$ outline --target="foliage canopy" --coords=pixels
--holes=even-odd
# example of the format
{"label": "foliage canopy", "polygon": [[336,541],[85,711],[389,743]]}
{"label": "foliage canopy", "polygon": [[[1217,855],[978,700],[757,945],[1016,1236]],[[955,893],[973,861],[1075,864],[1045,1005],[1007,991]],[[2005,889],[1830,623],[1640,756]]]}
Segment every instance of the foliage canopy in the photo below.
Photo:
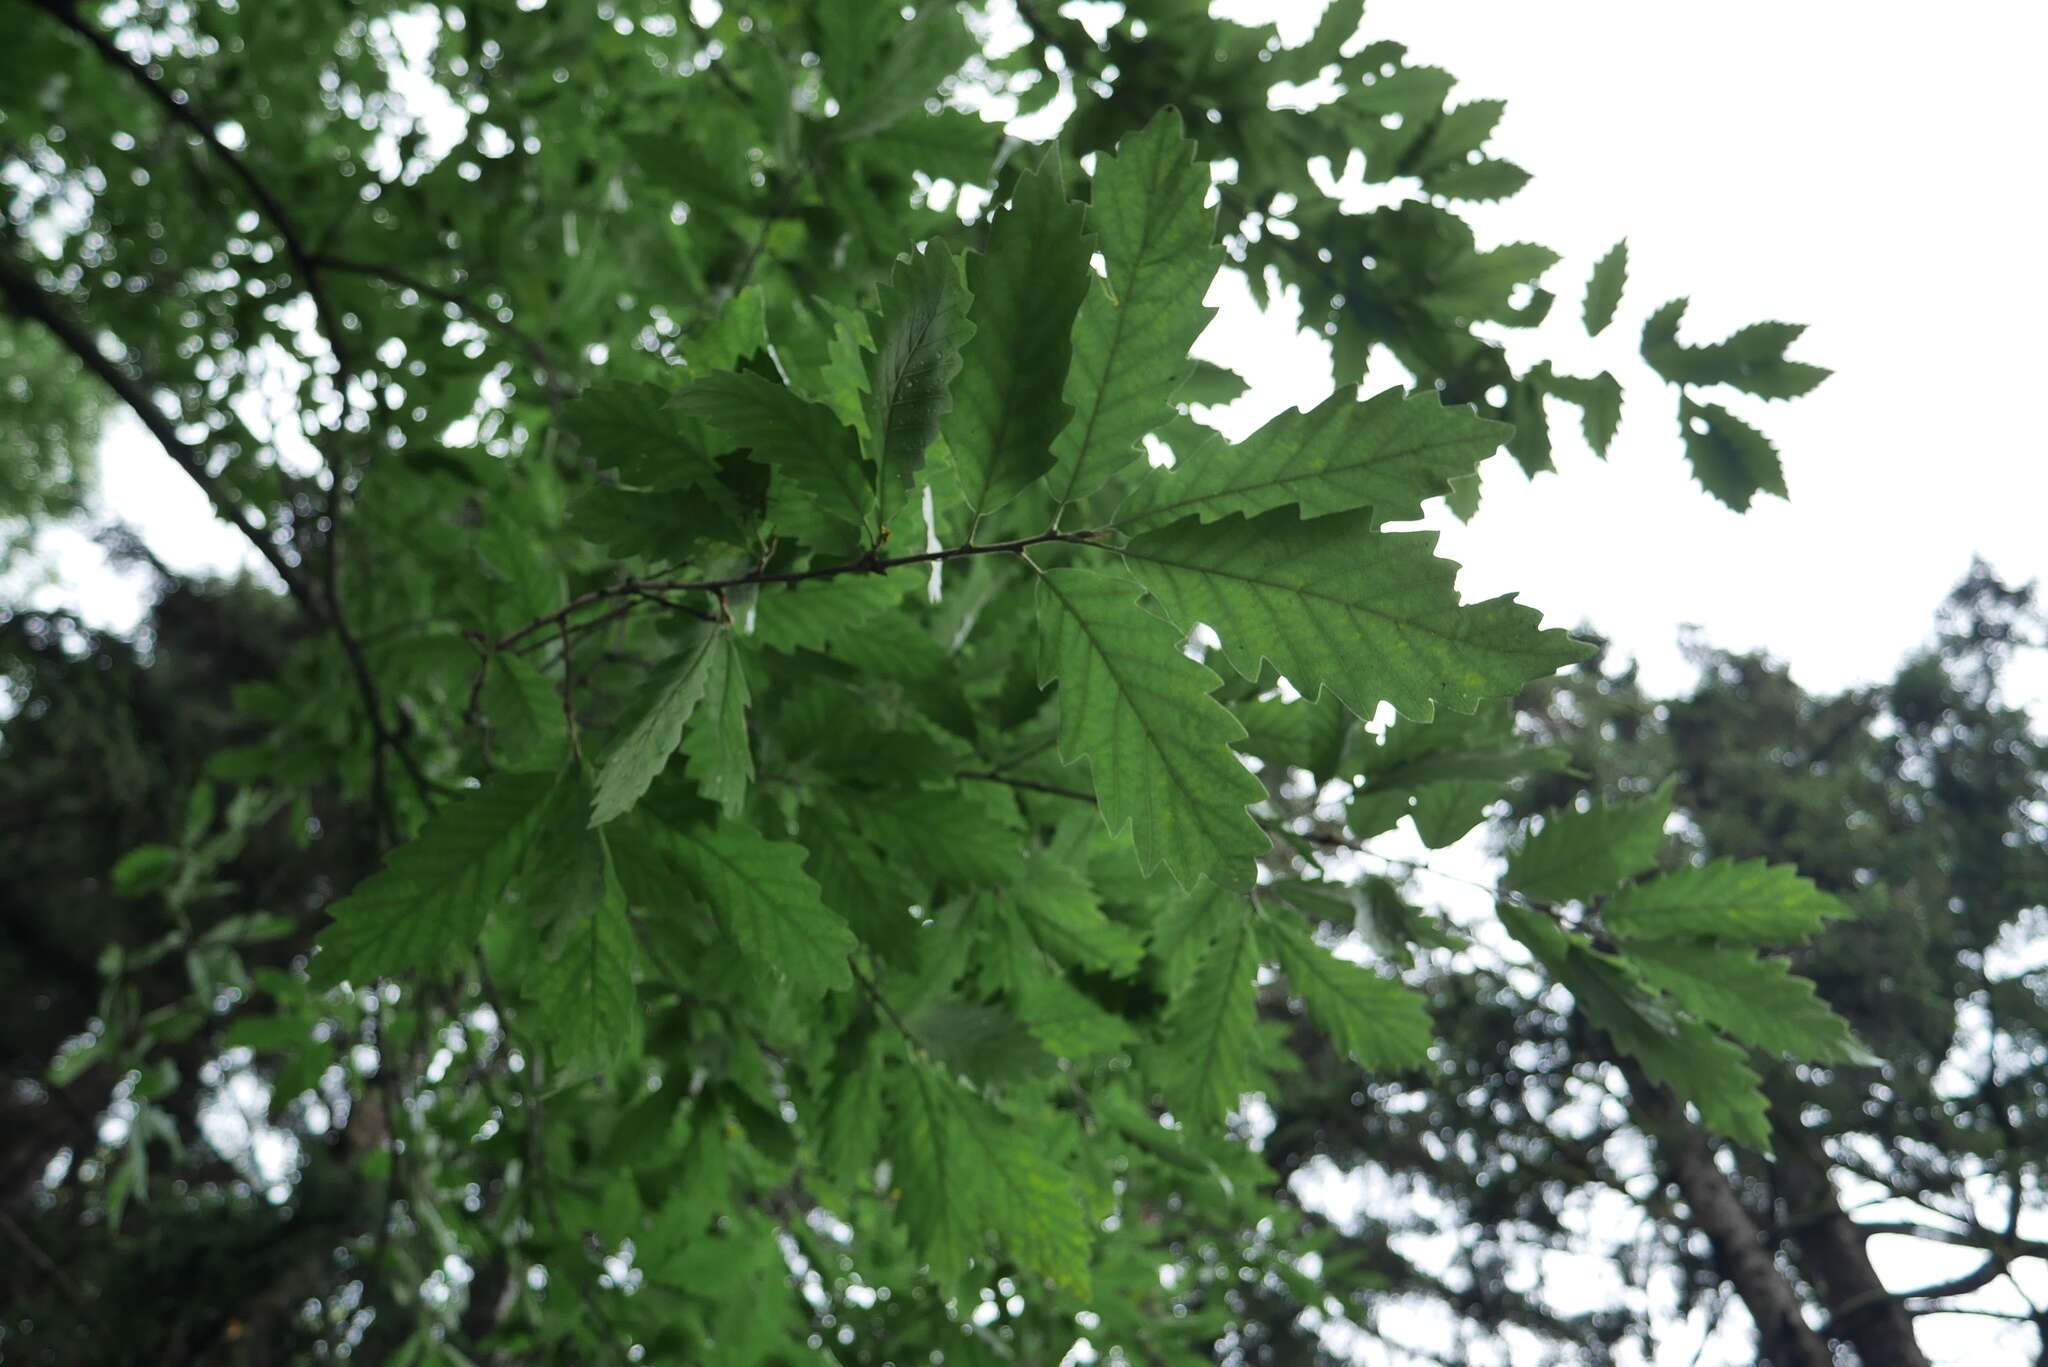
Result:
{"label": "foliage canopy", "polygon": [[[1283,1185],[1262,1139],[1311,1060],[1428,1089],[1479,1061],[1415,989],[1417,955],[1506,963],[1536,1010],[1559,987],[1593,1029],[1572,1057],[1638,1075],[1677,1119],[1765,1154],[1781,1139],[1766,1083],[1790,1058],[1868,1074],[1878,1062],[1783,958],[1848,912],[1771,852],[1673,860],[1671,783],[1527,814],[1485,939],[1455,940],[1360,862],[1399,824],[1440,848],[1477,827],[1497,800],[1585,770],[1519,731],[1507,699],[1591,651],[1510,598],[1466,604],[1418,517],[1434,499],[1473,517],[1479,464],[1502,446],[1532,477],[1553,467],[1547,400],[1571,403],[1603,455],[1621,418],[1620,384],[1510,361],[1504,338],[1546,316],[1556,254],[1526,242],[1482,248],[1456,205],[1513,194],[1526,173],[1486,150],[1500,104],[1468,101],[1338,0],[1301,44],[1168,0],[1080,18],[1040,5],[774,3],[736,7],[30,4],[0,57],[7,327],[117,397],[261,554],[280,592],[173,590],[158,611],[158,664],[60,618],[15,614],[7,753],[31,802],[83,742],[54,682],[93,666],[162,680],[119,729],[135,762],[84,809],[129,815],[45,850],[50,887],[87,886],[101,923],[24,894],[20,977],[59,984],[20,1013],[3,1198],[33,1219],[32,1300],[3,1330],[26,1362],[134,1351],[82,1308],[179,1276],[129,1304],[164,1360],[588,1361],[1058,1361],[1079,1339],[1132,1361],[1309,1360],[1327,1325],[1370,1315],[1388,1273]],[[1787,488],[1770,441],[1706,391],[1784,400],[1821,382],[1782,323],[1681,343],[1682,299],[1647,314],[1641,354],[1675,390],[1684,459],[1729,508]],[[1231,442],[1207,421],[1246,381],[1193,355],[1219,269],[1295,299],[1331,351],[1336,393]],[[1584,325],[1602,335],[1627,304],[1625,246],[1589,268]],[[237,1150],[206,1127],[252,1084],[266,1113]],[[1403,188],[1393,207],[1352,212],[1344,182]],[[25,417],[81,444],[82,417]],[[145,1257],[90,1244],[148,1230]]]}

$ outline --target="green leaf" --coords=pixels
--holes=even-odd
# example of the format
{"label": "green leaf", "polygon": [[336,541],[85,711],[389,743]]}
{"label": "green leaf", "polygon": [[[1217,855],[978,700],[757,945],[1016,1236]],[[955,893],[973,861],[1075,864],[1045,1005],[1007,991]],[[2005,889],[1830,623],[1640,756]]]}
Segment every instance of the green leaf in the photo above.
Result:
{"label": "green leaf", "polygon": [[175,874],[181,858],[178,850],[163,844],[143,844],[128,850],[113,866],[109,878],[117,894],[124,897],[136,897],[168,886]]}
{"label": "green leaf", "polygon": [[1365,966],[1341,958],[1314,942],[1302,927],[1277,917],[1261,921],[1262,938],[1295,992],[1340,1049],[1363,1067],[1384,1070],[1415,1068],[1426,1061],[1433,1036],[1430,1019],[1421,999],[1394,978],[1384,977]]}
{"label": "green leaf", "polygon": [[310,970],[317,984],[330,985],[346,980],[362,983],[409,973],[441,974],[467,960],[526,847],[526,835],[555,781],[550,774],[502,773],[439,811],[413,840],[391,852],[385,867],[327,910],[334,921],[320,936]]}
{"label": "green leaf", "polygon": [[1665,1085],[1698,1108],[1702,1122],[1711,1130],[1767,1154],[1771,1148],[1766,1099],[1745,1050],[1696,1020],[1681,1020],[1662,1030],[1641,1009],[1640,998],[1603,988],[1610,985],[1582,968],[1566,985],[1591,1019],[1611,1036],[1617,1046],[1636,1060],[1650,1078]]}
{"label": "green leaf", "polygon": [[1031,859],[1024,873],[1010,888],[1018,911],[1034,939],[1048,953],[1063,961],[1125,977],[1136,969],[1142,956],[1142,947],[1129,931],[1103,914],[1095,894],[1079,871],[1047,857]]}
{"label": "green leaf", "polygon": [[1766,1100],[1745,1051],[1698,1020],[1682,1016],[1649,986],[1629,960],[1592,949],[1582,936],[1564,931],[1542,914],[1504,903],[1497,908],[1502,922],[1572,995],[1589,1020],[1609,1035],[1618,1049],[1637,1060],[1644,1072],[1699,1108],[1702,1121],[1715,1131],[1766,1152],[1771,1145]]}
{"label": "green leaf", "polygon": [[1051,444],[1072,416],[1072,408],[1057,398],[1069,369],[1075,315],[1093,282],[1082,207],[1066,201],[1056,145],[1040,172],[1020,178],[1009,208],[995,217],[986,252],[969,255],[966,269],[975,331],[961,351],[962,369],[953,386],[953,408],[941,423],[956,479],[968,508],[984,518],[1052,467]]}
{"label": "green leaf", "polygon": [[1788,496],[1777,452],[1767,437],[1720,406],[1680,398],[1679,419],[1689,461],[1700,486],[1736,512],[1745,511],[1757,492]]}
{"label": "green leaf", "polygon": [[563,409],[562,426],[576,441],[586,460],[618,470],[632,484],[655,488],[687,487],[716,482],[716,467],[703,450],[690,441],[669,402],[671,395],[658,386],[644,382],[608,381],[594,385]]}
{"label": "green leaf", "polygon": [[1504,884],[1537,901],[1554,902],[1589,899],[1612,891],[1626,880],[1654,866],[1670,811],[1676,780],[1668,780],[1654,794],[1634,802],[1596,806],[1585,812],[1567,809],[1545,813],[1543,827],[1510,854]]}
{"label": "green leaf", "polygon": [[778,651],[825,650],[835,638],[864,630],[874,619],[883,618],[904,598],[905,580],[892,576],[845,575],[771,591],[759,599],[754,639],[764,648]]}
{"label": "green leaf", "polygon": [[1623,393],[1620,383],[1607,371],[1591,378],[1584,378],[1551,374],[1547,378],[1545,391],[1581,407],[1582,427],[1588,444],[1599,455],[1606,457],[1620,422]]}
{"label": "green leaf", "polygon": [[1002,1007],[980,1002],[945,1001],[926,1008],[908,1021],[909,1032],[934,1060],[953,1074],[963,1074],[983,1087],[1011,1082],[1051,1070],[1055,1063],[1024,1024]]}
{"label": "green leaf", "polygon": [[1499,158],[1484,158],[1475,162],[1454,163],[1429,172],[1423,179],[1425,190],[1452,200],[1494,201],[1510,197],[1519,192],[1531,179],[1530,173],[1514,162]]}
{"label": "green leaf", "polygon": [[685,735],[680,746],[687,759],[686,772],[705,798],[718,804],[729,818],[738,815],[755,772],[746,716],[752,698],[736,637],[731,630],[714,630],[703,664],[704,681],[698,706],[703,713],[699,723]]}
{"label": "green leaf", "polygon": [[1411,716],[1428,719],[1437,703],[1468,713],[1487,697],[1511,694],[1524,683],[1586,657],[1590,649],[1558,630],[1542,630],[1538,613],[1505,597],[1467,606],[1457,600],[1454,565],[1434,557],[1435,532],[1374,532],[1370,513],[1362,511],[1303,521],[1290,509],[1279,509],[1249,520],[1235,516],[1206,526],[1193,517],[1133,539],[1123,554],[1173,622],[1190,629],[1199,621],[1217,631],[1231,665],[1247,679],[1258,679],[1263,658],[1309,697],[1328,687],[1354,714],[1369,718],[1382,699]]}
{"label": "green leaf", "polygon": [[1816,993],[1813,982],[1792,973],[1787,959],[1760,956],[1751,949],[1675,940],[1630,944],[1626,957],[1645,981],[1664,992],[1686,1012],[1759,1049],[1809,1061],[1876,1066],[1881,1062],[1855,1039],[1848,1026]]}
{"label": "green leaf", "polygon": [[553,937],[549,955],[531,968],[524,987],[538,1008],[526,1018],[564,1061],[604,1068],[632,1042],[640,1022],[634,981],[639,951],[618,896],[601,894],[595,905],[560,929]]}
{"label": "green leaf", "polygon": [[1312,410],[1283,412],[1237,446],[1212,448],[1178,460],[1172,469],[1154,471],[1139,481],[1116,515],[1116,525],[1135,533],[1193,514],[1207,523],[1237,512],[1250,516],[1295,504],[1305,519],[1371,507],[1376,524],[1419,518],[1423,500],[1448,493],[1452,479],[1471,473],[1507,436],[1508,428],[1461,407],[1445,407],[1432,389],[1409,394],[1391,388],[1360,404],[1342,389]]}
{"label": "green leaf", "polygon": [[864,528],[873,502],[871,474],[862,457],[857,435],[830,408],[803,398],[788,388],[752,372],[723,371],[705,375],[684,388],[674,399],[675,407],[721,432],[736,444],[747,448],[752,459],[771,470],[776,481],[787,481],[824,514],[851,527]]}
{"label": "green leaf", "polygon": [[968,790],[901,790],[877,796],[861,804],[860,823],[864,835],[881,849],[899,851],[897,858],[962,890],[991,886],[1010,886],[1017,877],[1021,864],[1021,844],[1012,804],[1007,803],[1001,790],[979,788]]}
{"label": "green leaf", "polygon": [[755,966],[786,982],[799,993],[844,990],[852,984],[846,958],[858,943],[845,922],[827,908],[818,885],[803,869],[807,851],[796,844],[768,839],[750,827],[730,822],[670,831],[670,848],[691,877],[703,900],[740,951]]}
{"label": "green leaf", "polygon": [[1218,1125],[1238,1104],[1242,1095],[1260,1085],[1254,1059],[1259,1045],[1256,1016],[1258,954],[1246,903],[1235,896],[1215,899],[1226,911],[1218,935],[1200,960],[1188,985],[1172,998],[1160,1022],[1161,1043],[1157,1061],[1158,1085],[1167,1105],[1184,1124],[1202,1127]]}
{"label": "green leaf", "polygon": [[1555,469],[1548,416],[1544,402],[1553,378],[1550,362],[1541,362],[1508,385],[1505,417],[1515,430],[1507,443],[1507,450],[1530,478]]}
{"label": "green leaf", "polygon": [[1249,382],[1234,371],[1201,358],[1194,358],[1189,376],[1176,391],[1174,396],[1177,403],[1216,406],[1227,405],[1249,391]]}
{"label": "green leaf", "polygon": [[861,1049],[853,1062],[844,1066],[825,1093],[818,1130],[818,1148],[825,1170],[846,1182],[863,1185],[870,1179],[880,1147],[885,1112],[883,1093],[883,1069],[867,1047]]}
{"label": "green leaf", "polygon": [[1061,504],[1071,503],[1094,492],[1139,454],[1139,440],[1172,411],[1169,399],[1190,368],[1188,352],[1214,312],[1201,301],[1223,258],[1214,242],[1215,212],[1203,205],[1211,187],[1207,164],[1196,155],[1196,144],[1181,134],[1179,116],[1169,111],[1121,144],[1114,156],[1106,157],[1095,175],[1087,226],[1097,234],[1108,271],[1107,281],[1089,290],[1075,322],[1072,365],[1063,392],[1075,415],[1054,443],[1055,467],[1048,480]]}
{"label": "green leaf", "polygon": [[1668,382],[1685,387],[1724,384],[1769,399],[1791,398],[1810,392],[1831,374],[1826,368],[1785,359],[1783,352],[1804,333],[1804,326],[1770,321],[1741,329],[1720,342],[1697,347],[1678,342],[1677,332],[1690,301],[1682,298],[1669,301],[1646,321],[1641,340],[1641,355]]}
{"label": "green leaf", "polygon": [[944,1288],[957,1289],[970,1259],[982,1256],[986,1236],[993,1231],[1019,1266],[1085,1298],[1089,1285],[1089,1226],[1071,1179],[1041,1141],[1040,1128],[1005,1114],[930,1067],[913,1064],[893,1072],[892,1144],[902,1190],[901,1215],[936,1279]]}
{"label": "green leaf", "polygon": [[1126,1017],[1105,1010],[1062,978],[1040,971],[1025,980],[1018,994],[1017,1008],[1020,1019],[1045,1048],[1061,1058],[1083,1060],[1125,1050],[1134,1034]]}
{"label": "green leaf", "polygon": [[1474,252],[1452,259],[1430,277],[1434,289],[1426,304],[1436,314],[1480,320],[1503,321],[1514,311],[1509,299],[1517,286],[1532,284],[1561,259],[1555,251],[1533,243],[1510,243],[1486,252]]}
{"label": "green leaf", "polygon": [[1718,860],[1707,864],[1688,867],[1619,891],[1601,909],[1602,922],[1612,934],[1632,942],[1703,937],[1751,945],[1795,943],[1813,934],[1829,919],[1850,916],[1848,908],[1787,865],[1770,865],[1761,860],[1742,861]]}
{"label": "green leaf", "polygon": [[718,651],[720,629],[707,625],[691,630],[681,651],[670,661],[641,704],[638,721],[615,741],[598,770],[590,825],[602,825],[634,807],[680,744],[683,728],[711,682],[711,661]]}
{"label": "green leaf", "polygon": [[1104,821],[1113,833],[1130,824],[1141,864],[1146,871],[1163,862],[1184,888],[1206,875],[1224,887],[1248,886],[1254,860],[1269,842],[1244,808],[1264,798],[1264,786],[1246,770],[1230,748],[1243,729],[1210,694],[1219,681],[1212,671],[1183,655],[1175,629],[1136,605],[1140,587],[1126,579],[1075,569],[1058,569],[1039,576],[1040,686],[1060,682],[1060,755],[1069,764],[1088,758]]}
{"label": "green leaf", "polygon": [[569,746],[566,718],[554,684],[518,655],[502,652],[490,656],[479,700],[491,724],[493,743],[502,764],[510,768],[556,770]]}
{"label": "green leaf", "polygon": [[1623,238],[1595,266],[1588,282],[1583,309],[1584,324],[1589,335],[1597,336],[1611,323],[1625,288],[1628,256],[1627,243]]}
{"label": "green leaf", "polygon": [[914,514],[914,489],[928,449],[940,434],[942,419],[951,406],[950,384],[962,365],[961,349],[975,331],[968,319],[970,302],[953,257],[944,243],[935,240],[896,267],[871,325],[876,348],[865,358],[867,451],[877,474],[880,523],[885,527]]}

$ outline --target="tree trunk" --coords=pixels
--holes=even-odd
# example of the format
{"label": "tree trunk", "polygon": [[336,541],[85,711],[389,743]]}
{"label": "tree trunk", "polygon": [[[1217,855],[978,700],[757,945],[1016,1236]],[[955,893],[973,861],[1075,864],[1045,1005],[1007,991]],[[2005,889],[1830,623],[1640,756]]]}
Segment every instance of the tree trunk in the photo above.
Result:
{"label": "tree trunk", "polygon": [[1780,1270],[1756,1223],[1729,1179],[1716,1165],[1710,1144],[1683,1112],[1668,1089],[1651,1082],[1632,1062],[1624,1060],[1621,1065],[1632,1092],[1636,1111],[1654,1137],[1664,1171],[1686,1200],[1692,1225],[1709,1238],[1717,1266],[1742,1299],[1757,1329],[1759,1361],[1773,1367],[1833,1367],[1833,1359],[1824,1339],[1807,1324],[1799,1295]]}
{"label": "tree trunk", "polygon": [[1841,1208],[1816,1140],[1782,1110],[1773,1113],[1776,1155],[1772,1164],[1774,1186],[1784,1210],[1787,1234],[1799,1267],[1824,1301],[1830,1313],[1829,1336],[1853,1346],[1865,1367],[1930,1367],[1917,1341],[1912,1319],[1901,1302],[1887,1291],[1870,1261],[1863,1232]]}

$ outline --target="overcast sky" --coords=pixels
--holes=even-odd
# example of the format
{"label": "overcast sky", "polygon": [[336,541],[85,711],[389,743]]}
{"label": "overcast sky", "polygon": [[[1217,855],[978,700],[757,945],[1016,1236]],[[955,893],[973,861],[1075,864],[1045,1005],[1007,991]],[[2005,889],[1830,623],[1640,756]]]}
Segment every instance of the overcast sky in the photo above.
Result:
{"label": "overcast sky", "polygon": [[[1553,355],[1580,374],[1610,367],[1629,389],[1621,433],[1605,465],[1576,439],[1576,410],[1556,405],[1559,474],[1527,482],[1504,456],[1489,463],[1482,513],[1470,530],[1446,530],[1444,552],[1464,564],[1467,597],[1514,591],[1565,626],[1587,621],[1642,657],[1653,687],[1678,687],[1690,678],[1674,646],[1682,623],[1699,623],[1714,644],[1772,651],[1813,689],[1881,678],[1929,632],[1932,611],[1977,552],[2008,578],[2033,579],[2048,569],[2048,441],[2031,412],[2048,372],[2048,258],[2039,247],[2044,132],[2038,57],[2048,46],[2048,6],[1981,0],[1932,7],[1719,0],[1713,6],[1601,0],[1371,0],[1368,31],[1409,43],[1412,59],[1444,66],[1461,79],[1455,98],[1506,98],[1508,107],[1492,147],[1536,176],[1513,200],[1466,209],[1484,244],[1535,239],[1566,254],[1544,281],[1560,301],[1527,357]],[[1791,495],[1733,515],[1692,484],[1681,453],[1674,396],[1632,354],[1643,317],[1680,294],[1693,300],[1681,339],[1700,343],[1765,318],[1811,324],[1790,354],[1837,372],[1815,394],[1790,403],[1726,400],[1780,446]],[[1631,279],[1616,326],[1589,343],[1578,321],[1586,271],[1621,235],[1629,238]],[[1276,396],[1300,373],[1293,362],[1263,366]],[[2020,681],[2033,699],[2048,698],[2048,671],[2037,665]],[[1273,356],[1280,338],[1264,337],[1241,354]],[[1230,12],[1272,12],[1250,0]]]}

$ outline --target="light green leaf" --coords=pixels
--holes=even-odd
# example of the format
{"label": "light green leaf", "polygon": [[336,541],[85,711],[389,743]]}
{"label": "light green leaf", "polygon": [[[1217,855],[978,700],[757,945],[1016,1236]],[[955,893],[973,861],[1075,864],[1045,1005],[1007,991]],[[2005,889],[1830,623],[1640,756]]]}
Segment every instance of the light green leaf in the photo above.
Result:
{"label": "light green leaf", "polygon": [[175,875],[181,859],[180,851],[170,846],[161,844],[143,844],[128,850],[113,866],[109,877],[117,894],[124,897],[137,897],[167,886]]}
{"label": "light green leaf", "polygon": [[933,241],[906,262],[900,262],[880,297],[879,311],[870,325],[876,348],[865,359],[867,452],[877,472],[880,523],[907,533],[915,508],[913,492],[928,449],[940,434],[942,417],[951,407],[950,383],[961,367],[961,349],[975,330],[968,318],[970,302],[953,257],[943,242]]}
{"label": "light green leaf", "polygon": [[1055,443],[1050,486],[1063,504],[1088,496],[1137,456],[1139,439],[1171,412],[1170,396],[1190,369],[1188,352],[1214,312],[1201,301],[1223,258],[1214,241],[1215,211],[1204,206],[1211,180],[1194,142],[1181,135],[1178,115],[1168,112],[1122,143],[1095,174],[1087,226],[1097,234],[1108,271],[1107,283],[1089,289],[1075,324],[1073,362],[1063,396],[1076,412]]}
{"label": "light green leaf", "polygon": [[1340,958],[1313,940],[1302,926],[1271,916],[1260,923],[1261,939],[1287,976],[1289,984],[1341,1050],[1365,1068],[1391,1070],[1416,1067],[1426,1061],[1433,1036],[1430,1019],[1420,998],[1395,979],[1384,977],[1365,966]]}
{"label": "light green leaf", "polygon": [[969,1260],[982,1256],[987,1235],[993,1232],[1020,1267],[1084,1298],[1089,1288],[1089,1225],[1072,1181],[1044,1142],[1043,1127],[1006,1114],[928,1066],[913,1064],[893,1073],[893,1147],[904,1221],[940,1286],[957,1290]]}
{"label": "light green leaf", "polygon": [[687,759],[686,771],[704,797],[718,804],[728,818],[737,816],[755,772],[748,731],[747,714],[751,697],[741,654],[732,630],[715,630],[703,664],[705,679],[699,706],[703,714],[697,725],[684,736],[681,747]]}
{"label": "light green leaf", "polygon": [[441,809],[413,840],[391,852],[384,870],[361,882],[351,894],[327,909],[335,921],[320,935],[310,971],[317,983],[362,982],[410,973],[440,974],[467,960],[527,845],[527,835],[555,780],[550,774],[504,773],[492,777],[483,786]]}
{"label": "light green leaf", "polygon": [[1376,524],[1419,518],[1423,500],[1448,493],[1451,479],[1469,474],[1506,439],[1508,428],[1461,407],[1445,408],[1435,392],[1389,389],[1360,404],[1342,389],[1312,410],[1283,412],[1236,447],[1217,446],[1179,459],[1173,468],[1154,471],[1140,481],[1116,514],[1117,525],[1131,532],[1147,531],[1192,513],[1206,523],[1237,512],[1250,516],[1297,504],[1304,519],[1371,507]]}
{"label": "light green leaf", "polygon": [[1627,243],[1623,238],[1595,266],[1588,283],[1583,309],[1583,318],[1588,334],[1597,336],[1611,323],[1625,288],[1627,269]]}
{"label": "light green leaf", "polygon": [[1174,393],[1175,401],[1180,404],[1227,405],[1249,391],[1249,382],[1233,370],[1201,358],[1194,358],[1189,376]]}
{"label": "light green leaf", "polygon": [[1057,398],[1070,366],[1074,317],[1093,280],[1082,207],[1066,201],[1056,145],[1041,172],[1020,178],[1010,207],[995,218],[986,252],[969,255],[966,266],[975,332],[962,349],[962,369],[953,386],[954,405],[941,424],[955,477],[967,506],[981,517],[993,512],[1052,466],[1051,445],[1072,415],[1072,408]]}
{"label": "light green leaf", "polygon": [[1543,828],[1510,854],[1504,885],[1540,902],[1586,900],[1612,891],[1624,881],[1653,867],[1664,838],[1664,826],[1670,814],[1675,782],[1667,780],[1654,794],[1634,802],[1596,806],[1587,811],[1562,810],[1545,813]]}
{"label": "light green leaf", "polygon": [[1167,1105],[1184,1124],[1203,1127],[1219,1125],[1245,1094],[1261,1083],[1254,1063],[1259,1044],[1256,1017],[1258,953],[1247,906],[1241,897],[1220,898],[1225,913],[1220,932],[1201,959],[1189,984],[1172,998],[1161,1019],[1156,1076]]}
{"label": "light green leaf", "polygon": [[1602,908],[1602,921],[1613,935],[1632,942],[1702,937],[1753,945],[1794,943],[1818,931],[1828,919],[1851,915],[1839,900],[1821,891],[1789,865],[1770,865],[1761,860],[1719,861],[1685,868],[1617,892]]}
{"label": "light green leaf", "polygon": [[1038,598],[1041,686],[1060,681],[1060,756],[1070,764],[1088,758],[1104,821],[1113,832],[1130,823],[1141,865],[1147,870],[1163,862],[1185,888],[1205,874],[1222,886],[1248,886],[1253,860],[1269,842],[1244,808],[1264,797],[1264,786],[1244,768],[1229,746],[1245,733],[1210,693],[1219,681],[1209,669],[1183,655],[1175,629],[1136,605],[1139,587],[1128,580],[1073,568],[1041,574]]}
{"label": "light green leaf", "polygon": [[1525,683],[1585,657],[1590,649],[1558,630],[1540,630],[1538,613],[1506,597],[1466,606],[1457,601],[1454,564],[1434,558],[1435,533],[1375,533],[1370,512],[1360,511],[1304,521],[1287,508],[1249,519],[1234,516],[1206,526],[1192,517],[1134,539],[1123,553],[1173,622],[1190,629],[1199,621],[1215,629],[1235,670],[1255,680],[1265,659],[1310,697],[1328,687],[1358,716],[1369,717],[1382,699],[1409,715],[1427,720],[1438,703],[1468,713],[1487,697],[1509,695]]}
{"label": "light green leaf", "polygon": [[599,766],[590,825],[602,825],[634,807],[680,744],[684,725],[703,696],[710,681],[710,663],[719,646],[720,629],[707,625],[692,630],[679,654],[667,664],[659,680],[643,702],[638,721],[617,739]]}
{"label": "light green leaf", "polygon": [[1630,944],[1626,956],[1646,982],[1659,989],[1690,1014],[1759,1049],[1803,1060],[1874,1066],[1880,1062],[1855,1039],[1848,1026],[1816,993],[1812,981],[1792,973],[1790,963],[1782,958],[1760,957],[1752,949],[1674,940]]}

